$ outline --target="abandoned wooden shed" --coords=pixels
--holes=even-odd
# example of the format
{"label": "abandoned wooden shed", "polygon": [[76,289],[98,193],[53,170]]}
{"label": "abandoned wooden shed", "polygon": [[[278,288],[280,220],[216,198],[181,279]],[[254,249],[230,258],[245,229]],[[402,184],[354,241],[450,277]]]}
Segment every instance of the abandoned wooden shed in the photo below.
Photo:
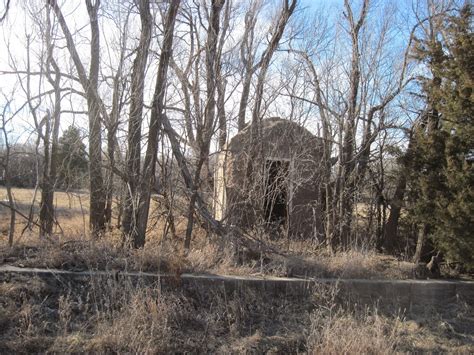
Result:
{"label": "abandoned wooden shed", "polygon": [[295,122],[279,118],[270,118],[262,121],[256,139],[251,124],[231,139],[225,150],[219,152],[214,172],[214,212],[216,219],[247,229],[252,228],[256,225],[264,226],[271,231],[280,231],[289,237],[318,238],[322,235],[321,218],[320,170],[322,155],[322,141],[306,129]]}

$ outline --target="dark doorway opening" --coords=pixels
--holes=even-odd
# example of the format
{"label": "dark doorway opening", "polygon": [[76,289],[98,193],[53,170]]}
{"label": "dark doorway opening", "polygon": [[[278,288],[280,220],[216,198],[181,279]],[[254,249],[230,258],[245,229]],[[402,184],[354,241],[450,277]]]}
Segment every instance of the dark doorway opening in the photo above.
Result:
{"label": "dark doorway opening", "polygon": [[267,159],[265,165],[265,196],[264,203],[265,221],[277,226],[286,225],[288,221],[288,187],[289,165],[289,161],[279,160],[273,160]]}

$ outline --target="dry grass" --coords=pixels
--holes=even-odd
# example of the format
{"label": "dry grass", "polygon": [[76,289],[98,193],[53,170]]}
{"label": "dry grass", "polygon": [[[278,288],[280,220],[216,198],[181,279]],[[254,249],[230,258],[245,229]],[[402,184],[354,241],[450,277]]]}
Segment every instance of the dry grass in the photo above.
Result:
{"label": "dry grass", "polygon": [[374,279],[406,279],[412,277],[412,272],[413,264],[409,262],[397,260],[396,258],[379,254],[373,251],[348,250],[350,251],[340,252],[333,254],[321,253],[316,256],[309,257],[302,255],[292,255],[289,264],[293,274],[306,275],[320,277],[355,278]]}
{"label": "dry grass", "polygon": [[[54,199],[57,223],[55,226],[55,234],[59,236],[70,235],[69,234],[86,236],[89,219],[88,215],[89,211],[89,200],[87,192],[56,192]],[[35,194],[33,189],[26,189],[14,188],[12,191],[16,206],[19,211],[28,216],[33,202],[33,212],[36,219],[39,211],[40,190]],[[27,238],[32,234],[38,235],[36,228],[33,227],[32,231],[22,232],[26,224],[26,220],[17,214],[16,236],[16,240]],[[1,216],[0,217],[0,230],[5,236],[9,225],[9,210],[5,207],[0,207]],[[6,189],[0,186],[0,200],[6,202],[7,198]]]}
{"label": "dry grass", "polygon": [[[109,283],[109,285],[96,290],[99,303],[99,309],[96,313],[96,318],[90,326],[95,329],[92,335],[82,332],[83,338],[87,339],[87,351],[123,353],[131,351],[143,353],[164,351],[170,345],[173,332],[170,324],[177,311],[177,300],[170,296],[162,295],[159,289],[149,288],[141,288],[135,289],[132,284],[116,285]],[[74,309],[81,300],[77,298],[69,300],[69,308]],[[63,344],[55,344],[58,351],[70,350],[63,347],[69,343],[66,338]]]}
{"label": "dry grass", "polygon": [[396,315],[379,315],[377,307],[372,306],[342,305],[336,301],[338,294],[337,286],[320,285],[313,297],[315,306],[310,318],[309,331],[307,337],[307,348],[309,353],[314,354],[385,354],[394,353],[398,346],[402,341],[399,329],[404,320]]}
{"label": "dry grass", "polygon": [[1,331],[3,348],[0,352],[50,352],[59,353],[82,352],[126,352],[132,349],[140,353],[167,347],[171,333],[167,324],[168,315],[173,311],[173,303],[161,296],[158,290],[146,288],[135,289],[131,283],[114,284],[113,280],[97,278],[86,284],[79,284],[72,288],[57,287],[35,278],[35,279],[4,283],[1,287],[1,301],[5,305],[4,312],[0,314]]}
{"label": "dry grass", "polygon": [[[9,280],[1,285],[0,302],[5,306],[0,314],[0,352],[52,352],[59,353],[82,352],[105,353],[132,353],[206,352],[223,353],[234,352],[243,346],[238,339],[255,339],[251,342],[247,340],[249,350],[254,346],[264,349],[275,344],[266,337],[285,339],[282,345],[287,350],[294,344],[288,342],[288,335],[295,336],[286,326],[298,328],[298,341],[302,344],[305,339],[301,336],[304,326],[300,311],[307,315],[306,306],[291,304],[290,300],[277,300],[262,303],[258,294],[247,292],[233,296],[214,291],[202,290],[186,294],[179,292],[164,292],[152,285],[137,284],[127,279],[119,281],[106,278],[95,278],[86,283],[73,284],[68,287],[48,284],[38,279]],[[261,333],[262,342],[255,338]]]}
{"label": "dry grass", "polygon": [[404,314],[397,311],[381,313],[378,309],[377,305],[367,306],[337,302],[338,296],[337,287],[327,286],[319,286],[313,296],[314,309],[311,315],[309,329],[306,340],[308,353],[315,354],[384,354],[407,353],[443,353],[472,354],[474,350],[474,309],[465,303],[460,301],[441,310],[427,308],[422,312]]}
{"label": "dry grass", "polygon": [[245,353],[378,354],[406,352],[439,352],[470,353],[474,352],[474,337],[471,330],[474,325],[474,310],[459,305],[448,314],[427,313],[425,317],[412,318],[379,313],[376,307],[357,308],[344,306],[336,302],[337,288],[318,286],[312,298],[272,297],[249,289],[233,293],[219,292],[215,289],[161,290],[158,286],[130,280],[126,278],[117,280],[98,276],[91,279],[62,282],[57,280],[15,276],[8,279],[0,274],[0,353],[81,353]]}
{"label": "dry grass", "polygon": [[[182,249],[187,219],[176,212],[175,220],[177,237],[173,239],[169,236],[163,241],[164,220],[160,217],[159,200],[153,200],[146,247],[142,250],[130,250],[122,247],[122,236],[119,230],[113,228],[101,241],[91,242],[87,236],[88,212],[88,196],[84,193],[74,193],[56,192],[55,197],[58,223],[55,234],[48,241],[38,240],[38,229],[24,230],[25,220],[18,216],[14,249],[7,248],[6,239],[8,228],[8,209],[0,207],[0,230],[6,236],[0,240],[0,261],[28,266],[56,268],[63,268],[72,270],[90,268],[97,269],[110,269],[181,272],[186,271],[246,275],[269,275],[282,276],[404,279],[413,277],[413,264],[364,249],[341,252],[331,255],[310,241],[300,240],[280,240],[271,238],[262,231],[253,231],[252,237],[278,250],[281,254],[257,253],[249,253],[242,249],[236,256],[234,250],[230,250],[228,244],[210,239],[204,230],[196,228],[193,236],[191,252],[184,258]],[[13,189],[20,210],[24,213],[28,213],[28,208],[33,198],[33,189]],[[0,199],[6,199],[6,190],[0,187]],[[38,208],[39,193],[36,197],[36,213]]]}
{"label": "dry grass", "polygon": [[[176,249],[177,244],[181,244],[179,239],[165,244],[161,239],[163,224],[157,213],[151,213],[150,228],[147,238],[147,247],[139,250],[131,249],[123,246],[123,240],[121,232],[115,228],[108,231],[102,239],[95,241],[90,240],[87,230],[88,222],[88,194],[80,192],[69,193],[63,192],[55,192],[55,206],[57,222],[53,235],[46,239],[40,240],[38,228],[33,224],[28,229],[25,219],[18,215],[16,221],[14,244],[12,248],[8,247],[6,238],[9,226],[9,212],[8,208],[0,206],[0,232],[4,237],[0,239],[0,262],[23,266],[53,268],[73,270],[94,269],[113,269],[143,271],[181,272],[186,264],[181,256],[182,252]],[[30,189],[13,189],[17,209],[27,216],[33,200],[33,219],[37,220],[38,216],[40,193],[34,198],[34,191]],[[177,232],[181,237],[186,226],[185,221],[181,218],[176,218],[176,225]],[[0,187],[0,200],[6,199],[6,190]],[[156,212],[157,206],[154,201],[151,208]],[[202,233],[198,228],[196,234]]]}
{"label": "dry grass", "polygon": [[388,354],[394,352],[399,341],[400,341],[399,332],[402,322],[399,318],[391,318],[379,315],[375,311],[369,312],[351,313],[339,311],[330,316],[327,316],[316,313],[311,317],[311,331],[308,340],[308,347],[311,353],[318,354]]}
{"label": "dry grass", "polygon": [[[56,191],[54,197],[54,202],[56,222],[53,233],[53,238],[59,242],[71,239],[71,235],[81,239],[88,239],[89,234],[88,230],[89,220],[89,195],[86,191],[66,192]],[[33,203],[33,220],[37,221],[38,217],[40,200],[40,190],[35,194],[33,189],[29,189],[13,188],[12,191],[17,209],[28,217]],[[147,236],[150,240],[157,237],[161,238],[161,233],[163,229],[163,222],[160,217],[159,200],[152,199],[150,211],[149,231]],[[27,224],[25,218],[17,214],[15,232],[15,241],[22,241],[36,238],[38,234],[38,228],[33,224],[30,225],[31,228],[24,230]],[[9,209],[4,206],[0,206],[0,234],[7,234],[9,226]],[[186,220],[180,216],[176,216],[176,228],[178,235],[182,235],[186,227]],[[0,201],[7,202],[7,195],[5,187],[0,187]],[[116,226],[116,216],[118,207],[116,203],[113,204],[113,212],[112,225]]]}
{"label": "dry grass", "polygon": [[150,271],[168,273],[181,273],[185,264],[180,255],[158,241],[150,241],[145,249],[135,249],[122,247],[121,242],[110,239],[104,239],[97,241],[90,241],[72,240],[62,243],[48,243],[44,241],[38,241],[18,244],[11,248],[6,247],[0,248],[0,261],[13,265],[24,267],[34,267],[56,269],[62,269],[74,271],[93,270]]}
{"label": "dry grass", "polygon": [[123,247],[120,235],[109,234],[99,241],[83,240],[80,236],[65,238],[60,242],[54,242],[33,238],[16,243],[13,248],[8,248],[5,242],[0,245],[0,262],[20,266],[65,269],[75,271],[90,269],[167,272],[176,273],[189,272],[240,275],[266,275],[290,277],[388,279],[407,279],[413,277],[413,264],[371,252],[354,251],[342,252],[330,255],[323,252],[308,255],[289,252],[277,254],[240,253],[236,255],[224,243],[203,242],[195,245],[186,256],[183,256],[182,244],[181,240],[163,242],[158,239],[152,239],[147,242],[146,247],[139,250]]}
{"label": "dry grass", "polygon": [[[260,254],[239,254],[237,258],[224,248],[220,252],[219,257],[212,257],[218,248],[213,246],[193,251],[191,265],[205,266],[214,272],[243,275],[247,274],[258,275],[271,275],[275,276],[309,278],[392,279],[409,279],[413,277],[414,263],[398,260],[394,257],[380,254],[373,251],[352,250],[330,254],[323,250],[319,250],[315,252],[308,252],[312,247],[308,245],[305,252],[284,251],[279,254],[264,253]],[[196,262],[202,259],[202,263]]]}
{"label": "dry grass", "polygon": [[[377,307],[359,308],[337,303],[337,289],[319,286],[311,300],[288,297],[276,298],[247,290],[231,293],[207,289],[163,291],[161,287],[125,278],[95,277],[84,281],[64,282],[0,274],[0,353],[50,352],[57,353],[168,353],[172,352],[207,353],[323,353],[330,354],[420,352],[447,352],[474,353],[474,314],[471,308],[460,305],[449,314],[426,313],[426,317],[410,319],[395,315],[379,314]],[[162,240],[163,223],[158,219],[152,220],[145,249],[135,250],[123,246],[120,231],[110,231],[99,241],[89,241],[83,225],[87,222],[87,195],[56,193],[58,220],[64,233],[59,232],[47,240],[38,240],[36,229],[22,233],[24,222],[19,218],[14,248],[8,248],[4,237],[0,242],[0,262],[18,265],[75,270],[89,269],[167,272],[179,275],[187,271],[223,274],[322,277],[405,279],[412,276],[412,264],[362,249],[329,254],[306,241],[275,241],[264,235],[257,237],[282,253],[258,253],[242,250],[236,254],[227,243],[209,239],[205,232],[197,228],[190,253],[184,256],[182,248],[186,219],[176,216],[177,238]],[[19,202],[31,201],[31,190],[15,189],[15,197]],[[8,214],[1,211],[0,227],[8,224]],[[27,212],[27,203],[19,204],[19,208]]]}

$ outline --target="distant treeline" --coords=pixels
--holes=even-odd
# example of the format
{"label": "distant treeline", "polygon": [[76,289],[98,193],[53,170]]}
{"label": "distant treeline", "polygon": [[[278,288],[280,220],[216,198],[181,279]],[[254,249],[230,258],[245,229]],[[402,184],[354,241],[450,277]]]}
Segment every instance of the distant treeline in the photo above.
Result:
{"label": "distant treeline", "polygon": [[[54,184],[57,189],[71,189],[86,188],[88,183],[88,161],[84,143],[79,129],[72,126],[67,129],[59,140],[59,151],[57,157],[58,175]],[[9,162],[8,166],[9,179],[11,187],[28,188],[32,188],[36,186],[41,179],[42,168],[44,163],[44,157],[42,147],[36,147],[29,143],[17,144],[10,147]],[[4,186],[6,182],[5,169],[2,163],[0,165],[0,185]],[[0,147],[0,160],[5,158],[6,154],[4,147]]]}

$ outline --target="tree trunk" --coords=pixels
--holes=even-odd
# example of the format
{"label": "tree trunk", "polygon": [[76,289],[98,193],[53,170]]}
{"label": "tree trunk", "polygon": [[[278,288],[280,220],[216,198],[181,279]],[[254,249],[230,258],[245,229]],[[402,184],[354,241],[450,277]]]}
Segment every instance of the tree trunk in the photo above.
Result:
{"label": "tree trunk", "polygon": [[[185,236],[184,247],[185,253],[189,251],[191,242],[193,228],[194,226],[194,218],[195,206],[199,191],[198,190],[198,184],[194,184],[195,188],[191,192],[191,196],[190,201],[188,207],[187,220],[187,226]],[[196,173],[194,179],[195,183],[199,181],[200,177],[199,171],[201,170],[203,164],[203,160],[204,159],[200,158],[196,168]]]}
{"label": "tree trunk", "polygon": [[[184,246],[185,252],[189,251],[194,221],[194,212],[198,191],[201,186],[201,182],[204,181],[204,186],[208,187],[208,176],[209,172],[208,165],[208,159],[213,128],[216,115],[216,99],[215,97],[217,85],[217,75],[220,71],[217,67],[221,64],[217,47],[220,29],[220,14],[225,0],[212,0],[208,27],[207,32],[206,50],[205,54],[206,60],[206,77],[207,99],[204,114],[204,124],[200,133],[201,139],[198,140],[200,151],[199,157],[194,178],[194,188],[192,191],[188,209],[188,221]],[[205,177],[201,178],[204,171]],[[203,172],[203,166],[207,166],[206,167]]]}
{"label": "tree trunk", "polygon": [[89,166],[90,188],[90,230],[92,238],[96,238],[100,236],[104,230],[105,224],[104,212],[105,206],[105,193],[102,175],[101,134],[101,112],[105,115],[102,103],[98,94],[98,80],[100,53],[100,40],[99,35],[98,12],[100,5],[100,0],[96,0],[93,5],[91,0],[86,0],[86,5],[89,16],[91,28],[91,38],[90,59],[89,76],[87,75],[78,53],[71,33],[56,0],[48,0],[48,4],[52,7],[55,13],[66,39],[67,48],[71,56],[78,74],[79,80],[85,92],[88,107],[89,121]]}
{"label": "tree trunk", "polygon": [[417,263],[421,260],[422,254],[425,245],[427,230],[427,225],[423,225],[418,228],[417,243],[415,253],[413,259],[413,263]]}
{"label": "tree trunk", "polygon": [[[53,116],[53,124],[51,148],[49,153],[49,139],[43,143],[45,152],[42,190],[40,208],[40,237],[48,236],[51,235],[54,222],[54,204],[53,206],[55,188],[55,184],[57,176],[58,150],[59,122],[60,124],[60,94],[59,91],[55,97],[55,106]],[[59,74],[57,74],[57,78],[59,79]],[[49,137],[50,132],[47,132],[48,136]]]}
{"label": "tree trunk", "polygon": [[10,158],[10,151],[11,147],[8,138],[5,116],[5,109],[9,105],[5,105],[4,111],[2,115],[2,127],[1,127],[3,135],[5,148],[5,154],[4,158],[2,162],[2,167],[4,172],[5,184],[8,200],[8,204],[10,211],[10,222],[8,234],[8,244],[11,248],[13,245],[15,231],[16,211],[12,192],[11,183],[11,179],[9,170]]}
{"label": "tree trunk", "polygon": [[[51,29],[50,14],[48,9],[47,16],[47,27],[46,38],[47,52],[46,75],[47,79],[54,89],[54,105],[52,118],[48,112],[46,120],[46,131],[44,137],[44,158],[43,169],[42,190],[40,206],[40,237],[49,236],[52,232],[54,221],[54,207],[53,205],[56,179],[57,177],[59,126],[60,126],[61,99],[60,84],[61,75],[59,67],[53,57],[53,44],[51,38]],[[51,74],[51,69],[54,69],[55,77],[53,78]],[[54,124],[51,132],[51,120]]]}
{"label": "tree trunk", "polygon": [[159,129],[162,123],[162,116],[164,113],[164,101],[166,89],[168,68],[172,51],[173,37],[175,21],[180,3],[180,0],[176,0],[171,3],[165,19],[164,30],[164,39],[159,63],[152,108],[150,119],[150,125],[148,137],[148,141],[139,193],[138,213],[136,221],[136,225],[133,236],[133,244],[135,248],[143,247],[145,243],[145,236],[148,219],[151,194],[151,187],[154,186],[156,161],[156,154],[158,147],[158,135]]}
{"label": "tree trunk", "polygon": [[102,173],[101,140],[101,134],[100,113],[95,101],[89,97],[87,101],[90,108],[89,111],[89,161],[90,197],[90,230],[92,238],[98,238],[104,230],[105,224],[104,212],[105,206],[105,194]]}
{"label": "tree trunk", "polygon": [[225,10],[224,15],[222,28],[220,36],[219,43],[217,51],[216,65],[216,69],[217,101],[216,105],[217,107],[217,112],[219,132],[219,150],[225,149],[227,138],[227,127],[225,105],[226,80],[223,76],[222,69],[223,64],[222,61],[222,54],[226,38],[226,35],[229,27],[230,17],[231,1],[227,1]]}
{"label": "tree trunk", "polygon": [[52,230],[54,209],[53,204],[53,190],[52,181],[50,180],[49,171],[51,161],[50,148],[51,124],[51,114],[48,112],[45,118],[45,125],[46,127],[44,135],[43,143],[44,159],[42,169],[43,173],[41,179],[41,192],[40,211],[39,215],[40,221],[40,238],[51,235]]}
{"label": "tree trunk", "polygon": [[9,205],[10,207],[10,222],[8,234],[8,243],[9,247],[12,247],[13,245],[15,230],[16,212],[15,210],[13,197],[12,192],[11,185],[8,180],[6,183],[6,187]]}
{"label": "tree trunk", "polygon": [[244,23],[245,21],[245,27],[240,46],[240,60],[242,61],[244,72],[242,83],[242,91],[239,106],[237,127],[239,132],[244,129],[245,125],[246,113],[249,97],[251,83],[253,75],[260,65],[260,62],[254,65],[254,61],[256,53],[256,49],[254,47],[254,35],[258,9],[262,5],[255,1],[250,7],[245,16]]}
{"label": "tree trunk", "polygon": [[104,213],[105,223],[110,229],[111,225],[112,213],[112,209],[114,190],[114,174],[113,170],[115,166],[115,149],[116,138],[115,140],[116,129],[109,128],[107,134],[107,152],[109,159],[109,164],[110,166],[106,173],[106,177],[105,192],[106,190],[105,199],[105,211]]}
{"label": "tree trunk", "polygon": [[403,201],[405,193],[407,180],[406,175],[402,170],[399,176],[395,191],[393,196],[390,202],[390,211],[388,219],[385,225],[382,244],[385,251],[389,253],[393,252],[398,240],[398,228],[401,209],[403,205]]}
{"label": "tree trunk", "polygon": [[124,202],[124,207],[122,225],[122,229],[125,235],[133,242],[137,237],[137,220],[138,202],[139,194],[138,190],[140,179],[141,130],[142,122],[145,71],[151,39],[152,23],[149,0],[140,0],[139,4],[139,8],[141,23],[141,32],[139,45],[137,49],[137,54],[133,64],[131,84],[131,98],[128,131],[128,149],[126,161],[126,174],[127,178]]}
{"label": "tree trunk", "polygon": [[250,87],[251,83],[252,73],[248,72],[247,71],[244,78],[242,92],[239,106],[238,123],[238,130],[239,132],[245,128],[246,109],[247,109],[249,95],[250,91]]}
{"label": "tree trunk", "polygon": [[356,141],[355,133],[356,121],[359,114],[359,103],[358,99],[360,80],[360,61],[359,34],[360,30],[366,19],[369,0],[364,0],[359,19],[355,21],[351,7],[348,0],[345,1],[346,16],[350,25],[351,43],[352,47],[351,58],[351,68],[349,82],[348,110],[341,134],[344,136],[342,143],[341,166],[339,198],[339,240],[346,248],[350,242],[355,198],[355,180],[354,171],[356,167],[354,153]]}
{"label": "tree trunk", "polygon": [[286,26],[295,9],[297,2],[296,0],[291,0],[290,4],[285,0],[283,6],[283,8],[279,16],[275,31],[274,31],[268,46],[262,55],[261,61],[260,71],[258,75],[255,96],[255,102],[252,114],[252,136],[257,137],[260,129],[260,121],[261,107],[263,96],[263,90],[268,69],[273,55],[276,50],[283,35]]}
{"label": "tree trunk", "polygon": [[93,238],[98,238],[103,232],[105,228],[105,220],[104,216],[105,206],[105,192],[102,171],[101,107],[97,97],[100,53],[100,36],[98,20],[98,10],[101,2],[98,0],[93,5],[91,0],[86,0],[86,3],[91,25],[91,33],[90,62],[88,86],[87,85],[86,96],[89,109],[89,160],[90,194],[90,230]]}

